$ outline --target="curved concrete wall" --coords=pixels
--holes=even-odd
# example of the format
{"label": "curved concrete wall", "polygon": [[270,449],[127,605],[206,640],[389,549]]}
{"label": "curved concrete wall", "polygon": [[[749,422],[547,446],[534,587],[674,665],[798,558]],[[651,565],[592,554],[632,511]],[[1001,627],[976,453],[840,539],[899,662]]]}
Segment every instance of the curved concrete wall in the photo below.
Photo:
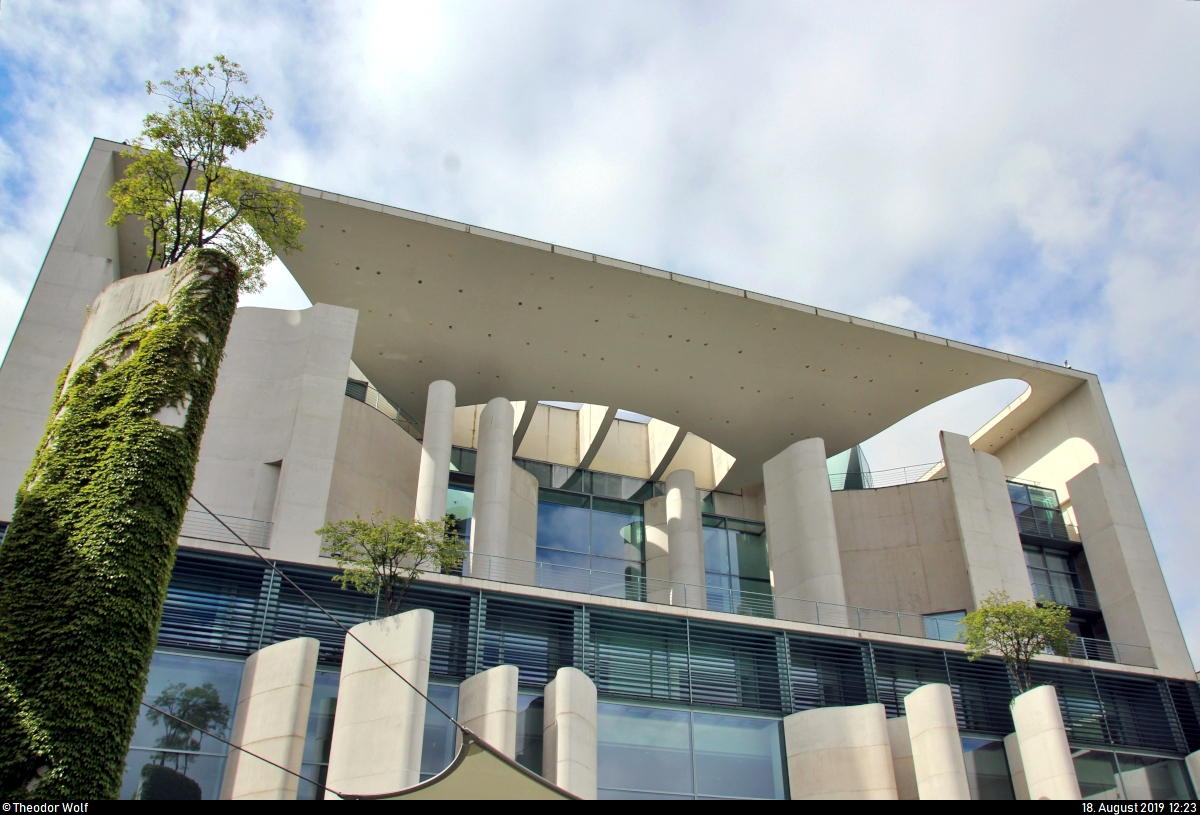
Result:
{"label": "curved concrete wall", "polygon": [[927,684],[907,695],[904,701],[914,772],[921,800],[970,800],[971,796],[951,688],[944,684]]}
{"label": "curved concrete wall", "polygon": [[1021,694],[1013,700],[1011,708],[1026,785],[1030,799],[1080,800],[1081,794],[1055,688],[1049,685],[1044,685]]}
{"label": "curved concrete wall", "polygon": [[792,714],[784,718],[786,756],[791,796],[794,800],[861,799],[894,800],[898,797],[885,709],[880,703],[856,706],[819,708]]}
{"label": "curved concrete wall", "polygon": [[405,518],[413,517],[421,446],[415,439],[384,415],[367,404],[345,396],[330,486],[326,515],[326,522],[354,518],[356,513],[366,519],[377,511],[386,516],[395,515]]}
{"label": "curved concrete wall", "polygon": [[415,519],[423,521],[440,519],[445,514],[455,413],[455,388],[452,383],[439,379],[429,385],[421,451],[415,509]]}

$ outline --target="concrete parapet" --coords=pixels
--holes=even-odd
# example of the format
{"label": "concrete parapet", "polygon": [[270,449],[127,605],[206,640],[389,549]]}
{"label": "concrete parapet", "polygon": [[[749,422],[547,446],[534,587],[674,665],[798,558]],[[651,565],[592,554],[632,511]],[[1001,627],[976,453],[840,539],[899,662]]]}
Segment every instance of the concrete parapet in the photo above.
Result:
{"label": "concrete parapet", "polygon": [[920,798],[913,762],[913,752],[909,736],[908,721],[905,716],[887,719],[887,726],[897,790],[898,800],[916,800]]}
{"label": "concrete parapet", "polygon": [[[319,646],[318,639],[300,638],[271,645],[251,655],[245,663],[231,737],[231,742],[298,774],[301,768]],[[228,756],[221,793],[221,799],[254,799],[295,800],[299,781],[297,777],[241,751],[231,750]]]}
{"label": "concrete parapet", "polygon": [[799,800],[844,799],[897,800],[897,788],[885,710],[881,703],[855,706],[819,708],[792,714],[784,718],[786,760],[792,799]]}
{"label": "concrete parapet", "polygon": [[908,694],[904,700],[914,771],[921,800],[970,800],[971,796],[951,688],[944,684],[927,684]]}
{"label": "concrete parapet", "polygon": [[445,515],[447,497],[450,460],[452,451],[456,393],[455,386],[448,381],[440,380],[430,383],[428,390],[425,419],[422,435],[422,448],[416,498],[415,518],[421,521],[438,520]]}
{"label": "concrete parapet", "polygon": [[[763,465],[770,563],[774,579],[774,594],[842,606],[846,605],[845,590],[823,439],[815,438],[797,442]],[[780,607],[781,616],[787,613],[787,607]]]}
{"label": "concrete parapet", "polygon": [[1081,794],[1055,688],[1044,684],[1018,696],[1012,701],[1012,712],[1021,761],[1030,800],[1081,800]]}
{"label": "concrete parapet", "polygon": [[[427,609],[420,609],[354,626],[351,631],[361,642],[346,636],[326,784],[332,789],[350,793],[373,794],[396,791],[419,783],[426,703],[420,694],[427,692],[434,614]],[[420,695],[389,670],[388,665],[419,690]],[[365,649],[364,645],[385,661],[387,666]],[[327,791],[326,798],[337,797]]]}
{"label": "concrete parapet", "polygon": [[[516,758],[518,686],[519,668],[514,665],[500,665],[475,675],[462,682],[459,687],[458,711],[457,718],[460,723],[484,741],[510,758]],[[461,732],[457,742],[461,746]]]}
{"label": "concrete parapet", "polygon": [[582,672],[574,668],[566,667],[559,669],[552,681],[545,686],[543,736],[543,777],[584,799],[597,799],[597,756],[598,752],[597,729],[598,712],[596,685]]}

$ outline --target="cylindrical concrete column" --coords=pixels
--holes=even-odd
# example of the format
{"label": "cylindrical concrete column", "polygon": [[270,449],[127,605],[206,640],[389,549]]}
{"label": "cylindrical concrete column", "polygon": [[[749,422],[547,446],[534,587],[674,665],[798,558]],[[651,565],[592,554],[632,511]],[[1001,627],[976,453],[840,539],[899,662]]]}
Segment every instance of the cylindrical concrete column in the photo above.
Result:
{"label": "cylindrical concrete column", "polygon": [[819,708],[792,714],[783,719],[791,799],[867,799],[896,800],[897,791],[885,709],[882,704]]}
{"label": "cylindrical concrete column", "polygon": [[505,560],[492,561],[492,557],[501,558],[509,556],[508,545],[512,483],[514,410],[508,399],[498,397],[487,403],[480,416],[479,424],[472,525],[470,546],[472,554],[470,572],[473,576],[487,577],[489,570],[502,574],[505,570]]}
{"label": "cylindrical concrete column", "polygon": [[[318,639],[300,638],[271,645],[251,655],[245,663],[231,737],[232,742],[296,773],[300,773],[302,761],[319,647]],[[227,760],[221,794],[222,799],[251,799],[296,800],[298,785],[297,777],[241,751],[231,749]]]}
{"label": "cylindrical concrete column", "polygon": [[545,686],[543,722],[543,777],[584,799],[597,799],[597,756],[598,752],[597,729],[597,693],[595,685],[584,673],[574,668],[559,668],[554,680]]}
{"label": "cylindrical concrete column", "polygon": [[[339,692],[328,765],[327,787],[343,792],[373,794],[396,791],[419,783],[426,705],[425,700],[348,634],[345,640]],[[353,626],[352,633],[423,694],[427,692],[434,614],[427,609],[416,609],[402,614]],[[326,799],[337,798],[327,791]]]}
{"label": "cylindrical concrete column", "polygon": [[421,458],[417,484],[415,518],[421,521],[436,520],[445,516],[452,445],[456,393],[454,384],[444,380],[439,380],[430,384],[428,390]]}
{"label": "cylindrical concrete column", "polygon": [[1029,797],[1034,800],[1078,800],[1082,798],[1055,689],[1052,685],[1043,685],[1021,694],[1013,700],[1011,709]]}
{"label": "cylindrical concrete column", "polygon": [[672,588],[672,604],[702,609],[706,607],[703,539],[698,495],[696,489],[694,472],[687,470],[676,470],[667,477],[665,501],[669,559]]}
{"label": "cylindrical concrete column", "polygon": [[[672,589],[666,507],[666,495],[651,498],[644,503],[645,554],[647,588],[645,597],[648,602],[669,605],[676,594]],[[681,603],[684,595],[680,592],[679,597]]]}
{"label": "cylindrical concrete column", "polygon": [[1016,800],[1030,800],[1029,790],[1026,781],[1017,735],[1013,733],[1006,736],[1003,741],[1012,784]]}
{"label": "cylindrical concrete column", "polygon": [[1185,763],[1190,779],[1195,790],[1200,790],[1200,751],[1196,751],[1188,755],[1185,759]]}
{"label": "cylindrical concrete column", "polygon": [[887,719],[888,735],[892,754],[893,766],[896,782],[898,800],[916,800],[920,799],[913,763],[913,756],[906,716]]}
{"label": "cylindrical concrete column", "polygon": [[[763,465],[764,483],[767,508],[767,533],[775,594],[844,607],[846,600],[823,439],[815,438],[797,442]],[[780,615],[811,620],[811,610],[797,603],[779,603]],[[822,610],[821,615],[836,614],[837,609]]]}
{"label": "cylindrical concrete column", "polygon": [[914,771],[921,800],[970,800],[971,796],[957,723],[951,687],[944,684],[927,684],[908,694],[904,700]]}
{"label": "cylindrical concrete column", "polygon": [[[519,668],[514,665],[500,665],[470,677],[460,684],[457,720],[481,739],[515,761],[516,753],[518,689]],[[457,743],[461,747],[461,732]]]}

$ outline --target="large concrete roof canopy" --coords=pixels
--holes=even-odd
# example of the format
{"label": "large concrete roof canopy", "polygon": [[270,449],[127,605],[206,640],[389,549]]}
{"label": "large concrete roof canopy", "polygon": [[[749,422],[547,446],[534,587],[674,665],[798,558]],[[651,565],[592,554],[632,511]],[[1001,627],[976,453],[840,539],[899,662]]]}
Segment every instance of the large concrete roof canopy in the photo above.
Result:
{"label": "large concrete roof canopy", "polygon": [[421,420],[428,383],[443,378],[456,384],[458,404],[482,404],[499,395],[515,400],[559,400],[611,405],[673,423],[714,443],[737,459],[720,488],[733,490],[762,480],[761,465],[797,440],[822,437],[830,455],[862,442],[918,410],[955,393],[998,379],[1015,378],[1028,382],[1032,391],[1007,418],[1009,424],[1027,425],[1091,375],[675,274],[320,191],[303,189],[306,251],[281,258],[309,299],[360,310],[353,360],[387,398]]}

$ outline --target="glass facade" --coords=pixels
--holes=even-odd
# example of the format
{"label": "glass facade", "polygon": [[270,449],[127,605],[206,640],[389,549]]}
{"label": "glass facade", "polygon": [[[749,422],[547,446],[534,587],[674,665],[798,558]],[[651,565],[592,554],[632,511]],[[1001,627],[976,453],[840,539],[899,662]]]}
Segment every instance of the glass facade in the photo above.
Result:
{"label": "glass facade", "polygon": [[598,712],[598,782],[600,799],[641,798],[726,798],[781,799],[786,797],[781,720],[617,704],[600,702]]}
{"label": "glass facade", "polygon": [[707,595],[707,609],[756,616],[773,617],[769,559],[764,524],[756,522],[705,514],[702,518],[704,542]]}
{"label": "glass facade", "polygon": [[1191,799],[1195,796],[1183,761],[1169,758],[1094,750],[1077,751],[1072,757],[1084,800],[1168,800]]}
{"label": "glass facade", "polygon": [[121,799],[162,800],[214,800],[219,796],[227,749],[226,745],[204,735],[202,730],[224,738],[229,738],[243,669],[242,661],[158,652],[153,656],[144,698],[145,702],[185,720],[185,724],[142,707],[127,758],[120,795]]}
{"label": "glass facade", "polygon": [[924,623],[926,635],[929,639],[934,639],[946,641],[957,641],[962,630],[962,621],[966,614],[965,610],[959,610],[934,614],[924,615]]}
{"label": "glass facade", "polygon": [[1015,796],[1011,781],[1007,758],[1002,740],[963,737],[961,741],[972,800],[1014,800]]}
{"label": "glass facade", "polygon": [[641,504],[564,491],[540,489],[539,496],[537,542],[538,584],[542,586],[631,599],[642,599],[644,595],[644,518]]}
{"label": "glass facade", "polygon": [[1008,482],[1010,500],[1019,530],[1023,535],[1066,541],[1070,539],[1058,498],[1055,490],[1018,483]]}
{"label": "glass facade", "polygon": [[1035,597],[1039,600],[1050,601],[1072,607],[1088,608],[1088,603],[1082,594],[1083,590],[1073,557],[1069,552],[1039,546],[1025,545],[1024,550],[1027,567]]}
{"label": "glass facade", "polygon": [[523,693],[518,695],[517,716],[516,761],[523,766],[540,775],[542,770],[544,709],[544,696]]}

